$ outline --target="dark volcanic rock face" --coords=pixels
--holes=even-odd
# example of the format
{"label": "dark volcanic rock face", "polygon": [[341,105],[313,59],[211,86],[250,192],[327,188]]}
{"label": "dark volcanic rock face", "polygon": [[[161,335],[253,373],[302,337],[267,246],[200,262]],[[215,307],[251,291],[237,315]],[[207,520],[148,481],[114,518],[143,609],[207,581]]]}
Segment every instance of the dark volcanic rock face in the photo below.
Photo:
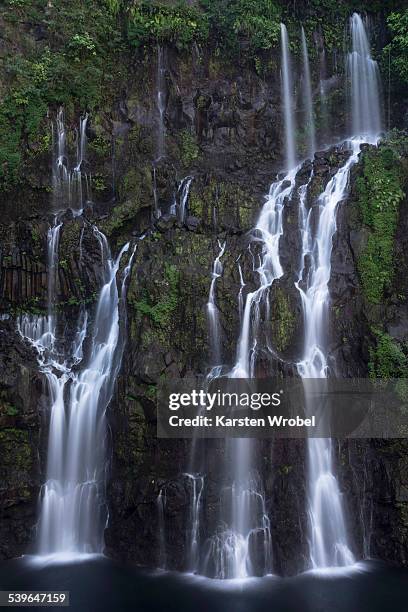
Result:
{"label": "dark volcanic rock face", "polygon": [[0,449],[1,462],[0,477],[0,558],[15,557],[27,552],[32,540],[37,516],[37,504],[41,480],[39,458],[41,423],[39,413],[42,398],[43,384],[38,372],[36,357],[31,347],[24,345],[10,320],[0,322],[1,353],[0,358]]}
{"label": "dark volcanic rock face", "polygon": [[[92,224],[105,233],[115,255],[127,240],[137,245],[127,297],[126,344],[115,396],[108,410],[110,459],[107,489],[109,520],[105,535],[107,555],[154,567],[162,563],[160,547],[164,538],[167,567],[182,570],[188,566],[188,541],[191,515],[192,481],[185,473],[189,468],[191,444],[184,440],[157,440],[155,398],[160,380],[208,373],[212,363],[206,308],[214,260],[224,243],[223,272],[216,285],[216,300],[219,311],[222,361],[230,367],[235,363],[240,326],[238,299],[243,276],[242,300],[260,284],[256,266],[261,249],[251,233],[270,185],[283,164],[283,127],[277,61],[262,79],[255,70],[194,51],[189,57],[168,48],[165,52],[164,156],[157,160],[156,60],[152,52],[149,62],[132,56],[132,78],[123,83],[115,105],[97,110],[89,117],[86,169],[92,176],[90,199],[81,218],[66,214],[60,238],[56,299],[61,336],[72,334],[81,307],[87,305],[91,313],[101,282],[101,251]],[[32,349],[15,333],[18,313],[45,313],[48,277],[46,245],[48,229],[52,223],[50,149],[24,167],[25,178],[33,181],[28,199],[26,187],[6,199],[0,231],[1,246],[0,308],[12,318],[1,322],[0,381],[1,524],[0,529],[0,557],[12,557],[27,551],[33,539],[39,489],[43,480],[49,398]],[[361,164],[352,171],[349,199],[338,207],[338,228],[333,245],[330,319],[328,323],[330,366],[339,377],[367,376],[374,343],[372,328],[383,322],[387,333],[402,345],[408,340],[407,294],[407,217],[403,208],[394,242],[399,266],[383,305],[372,307],[364,297],[357,263],[369,236],[358,209],[355,183],[361,173]],[[405,475],[408,450],[403,440],[340,444],[337,463],[357,556],[368,554],[407,564],[408,496]],[[300,264],[299,189],[308,184],[306,209],[317,209],[318,197],[348,154],[341,147],[317,153],[313,162],[306,161],[298,172],[292,197],[285,204],[280,252],[284,273],[269,291],[271,310],[261,309],[257,375],[293,375],[303,342],[303,323],[299,292],[295,289]],[[266,509],[271,523],[274,572],[289,575],[307,567],[306,450],[303,441],[278,440],[258,443],[259,469],[265,488]],[[220,507],[220,491],[225,483],[225,447],[223,441],[206,441],[201,448],[206,476],[199,536],[203,544],[217,529]],[[180,186],[183,178],[192,177],[184,222],[170,213],[172,205],[180,202]],[[67,108],[70,156],[75,152],[74,131],[78,118]],[[157,498],[165,494],[163,535]],[[340,98],[340,83],[331,84]]]}

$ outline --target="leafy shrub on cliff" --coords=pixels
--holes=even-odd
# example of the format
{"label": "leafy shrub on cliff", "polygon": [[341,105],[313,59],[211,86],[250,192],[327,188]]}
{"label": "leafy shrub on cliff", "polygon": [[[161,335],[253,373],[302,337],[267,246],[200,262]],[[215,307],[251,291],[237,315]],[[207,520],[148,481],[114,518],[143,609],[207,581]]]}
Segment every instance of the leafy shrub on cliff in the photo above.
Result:
{"label": "leafy shrub on cliff", "polygon": [[79,0],[61,0],[56,7],[39,0],[31,0],[26,2],[8,2],[0,8],[0,18],[5,25],[5,41],[14,39],[16,18],[22,23],[34,23],[41,27],[41,42],[35,44],[28,33],[16,40],[15,46],[5,44],[0,63],[0,81],[7,86],[0,102],[0,186],[4,191],[13,188],[21,181],[22,165],[27,157],[44,152],[42,135],[47,127],[46,118],[48,107],[65,105],[67,114],[97,107],[114,94],[113,80],[121,74],[121,64],[113,58],[122,51],[122,38],[116,18],[108,7],[95,2],[84,3]]}
{"label": "leafy shrub on cliff", "polygon": [[194,41],[201,42],[208,38],[208,23],[205,15],[194,7],[190,7],[185,3],[170,4],[143,1],[131,7],[129,13],[130,17],[128,27],[128,33],[129,41],[136,47],[152,43],[168,43],[175,44],[180,48],[188,48]]}
{"label": "leafy shrub on cliff", "polygon": [[385,379],[392,378],[408,378],[408,359],[401,346],[389,335],[378,330],[374,330],[377,342],[376,347],[370,350],[369,374],[371,378],[381,378]]}
{"label": "leafy shrub on cliff", "polygon": [[404,11],[391,13],[386,20],[393,36],[392,42],[383,49],[383,61],[387,66],[390,61],[391,72],[392,76],[397,80],[402,82],[408,86],[408,63],[407,59],[408,55],[408,8]]}
{"label": "leafy shrub on cliff", "polygon": [[399,204],[404,197],[401,170],[397,155],[389,147],[381,147],[376,150],[371,150],[363,155],[363,175],[359,177],[356,184],[359,205],[363,222],[370,230],[366,246],[358,261],[358,267],[365,295],[369,302],[376,304],[381,303],[385,292],[390,286],[392,280],[394,268],[394,237],[397,225],[399,210]]}
{"label": "leafy shrub on cliff", "polygon": [[239,38],[246,39],[252,51],[270,49],[278,44],[280,32],[281,10],[279,3],[273,0],[233,0],[227,3],[222,0],[201,0],[201,5],[207,13],[213,38],[221,46],[226,46],[232,49],[237,47]]}

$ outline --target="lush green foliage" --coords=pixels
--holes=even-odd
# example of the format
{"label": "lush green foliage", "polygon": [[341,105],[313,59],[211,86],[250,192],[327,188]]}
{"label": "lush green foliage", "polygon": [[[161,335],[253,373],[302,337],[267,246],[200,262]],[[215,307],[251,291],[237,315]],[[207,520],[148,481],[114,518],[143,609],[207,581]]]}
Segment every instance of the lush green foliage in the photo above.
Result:
{"label": "lush green foliage", "polygon": [[183,3],[178,3],[174,5],[143,1],[132,6],[129,13],[128,37],[133,46],[139,46],[153,42],[176,44],[179,48],[188,48],[194,41],[200,42],[205,40],[208,36],[208,25],[206,16],[195,8]]}
{"label": "lush green foliage", "polygon": [[114,94],[112,84],[119,67],[114,58],[122,49],[122,40],[115,18],[109,8],[96,3],[84,3],[79,0],[64,0],[58,3],[58,8],[47,8],[46,0],[10,0],[0,11],[0,16],[6,25],[5,37],[15,35],[15,19],[41,23],[46,35],[43,44],[32,45],[28,34],[16,54],[14,50],[0,59],[0,74],[6,82],[6,93],[0,101],[0,184],[4,190],[12,188],[19,182],[21,166],[25,156],[40,154],[47,143],[42,135],[45,131],[47,108],[64,104],[67,112],[95,108],[102,104],[104,97]]}
{"label": "lush green foliage", "polygon": [[233,49],[237,47],[239,39],[246,39],[252,52],[253,51],[269,49],[278,43],[281,17],[281,8],[278,1],[270,0],[234,0],[227,2],[220,0],[201,0],[201,5],[207,12],[213,38],[220,45]]}
{"label": "lush green foliage", "polygon": [[201,43],[210,41],[216,47],[231,50],[238,49],[239,38],[247,40],[252,51],[268,49],[276,45],[279,39],[279,29],[281,10],[279,3],[274,0],[201,0],[198,7],[191,6],[185,1],[171,3],[143,1],[134,3],[129,12],[129,23],[128,30],[129,40],[136,46],[144,45],[153,42],[176,44],[180,48],[187,48],[194,42]]}
{"label": "lush green foliage", "polygon": [[358,199],[363,222],[370,230],[365,249],[359,259],[358,266],[366,298],[372,303],[377,304],[382,301],[385,290],[389,287],[393,277],[394,259],[394,237],[398,219],[399,205],[403,197],[401,169],[396,155],[391,148],[382,147],[377,150],[367,152],[363,159],[363,174],[357,181],[357,187]]}
{"label": "lush green foliage", "polygon": [[370,354],[369,373],[372,378],[408,378],[408,359],[401,347],[392,337],[378,330],[374,330],[377,342],[375,349],[371,349]]}
{"label": "lush green foliage", "polygon": [[178,287],[179,283],[179,272],[175,265],[169,264],[165,264],[164,276],[167,289],[164,290],[164,295],[158,301],[153,304],[148,296],[145,296],[145,299],[135,302],[136,309],[141,313],[149,317],[154,325],[165,330],[168,329],[171,323],[171,317],[176,310],[178,305],[179,291]]}
{"label": "lush green foliage", "polygon": [[408,9],[402,12],[394,12],[389,15],[387,22],[393,36],[392,42],[384,48],[383,55],[383,63],[390,66],[392,75],[395,80],[401,81],[408,86]]}

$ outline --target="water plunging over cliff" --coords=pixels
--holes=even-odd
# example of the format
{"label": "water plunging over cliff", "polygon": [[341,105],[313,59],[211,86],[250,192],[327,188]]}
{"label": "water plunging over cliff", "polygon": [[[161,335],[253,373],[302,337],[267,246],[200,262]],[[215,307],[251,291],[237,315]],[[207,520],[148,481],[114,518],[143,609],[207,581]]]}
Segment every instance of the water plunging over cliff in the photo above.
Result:
{"label": "water plunging over cliff", "polygon": [[226,242],[218,244],[219,248],[219,252],[214,261],[211,278],[212,277],[207,305],[207,311],[209,326],[211,349],[211,362],[214,368],[218,368],[221,364],[221,351],[220,332],[219,311],[216,302],[215,292],[217,280],[219,279],[222,273],[222,266],[221,259],[225,252]]}
{"label": "water plunging over cliff", "polygon": [[[359,15],[354,14],[351,19],[352,47],[348,62],[351,69],[351,87],[352,107],[351,111],[354,139],[349,143],[351,154],[348,159],[328,183],[324,191],[318,198],[318,219],[316,228],[310,217],[317,212],[311,208],[306,215],[302,196],[300,213],[302,240],[302,254],[297,287],[301,295],[304,321],[304,343],[303,356],[297,367],[300,376],[305,379],[326,378],[329,374],[327,328],[330,302],[329,285],[331,270],[332,241],[336,230],[336,217],[338,205],[347,198],[350,171],[353,165],[357,163],[361,144],[365,142],[376,142],[380,133],[379,93],[376,64],[371,58],[364,25]],[[347,531],[342,498],[337,480],[333,457],[333,447],[331,439],[308,439],[308,498],[310,562],[314,568],[349,565],[355,561],[350,548],[350,539]],[[309,262],[307,271],[305,267],[306,258]]]}
{"label": "water plunging over cliff", "polygon": [[347,67],[350,80],[351,92],[351,117],[352,135],[360,137],[369,142],[375,142],[382,130],[380,96],[380,77],[377,62],[372,60],[368,38],[363,20],[358,14],[354,13],[350,20],[350,26],[352,41],[352,48],[347,59]]}
{"label": "water plunging over cliff", "polygon": [[156,102],[158,115],[157,132],[157,152],[156,161],[159,161],[165,154],[165,127],[164,123],[165,101],[165,79],[164,56],[163,46],[158,45],[157,50],[157,81],[156,86],[157,94],[157,98]]}
{"label": "water plunging over cliff", "polygon": [[[51,326],[49,317],[22,316],[19,324],[22,335],[31,341],[38,351],[40,368],[47,378],[51,403],[46,479],[42,492],[39,527],[38,550],[40,554],[73,554],[103,552],[103,531],[107,516],[104,499],[104,488],[106,460],[105,445],[106,428],[105,413],[113,392],[113,387],[120,364],[123,345],[120,337],[119,318],[119,295],[116,283],[116,276],[123,253],[129,249],[129,243],[124,246],[116,260],[112,259],[105,236],[95,228],[95,236],[100,245],[103,264],[103,283],[99,295],[91,335],[86,311],[81,313],[73,343],[61,355],[55,348],[55,326]],[[123,274],[122,293],[130,271],[131,259]],[[89,338],[89,346],[84,357],[83,345],[85,338]]]}
{"label": "water plunging over cliff", "polygon": [[[69,330],[71,338],[60,338],[57,333],[56,294],[58,287],[58,256],[60,235],[63,224],[57,214],[47,234],[48,284],[47,298],[48,311],[46,316],[21,316],[18,322],[20,333],[34,345],[38,352],[39,365],[47,380],[49,392],[50,410],[46,480],[41,493],[41,509],[38,530],[38,553],[43,554],[73,554],[101,552],[103,548],[103,532],[107,514],[104,498],[105,468],[105,439],[106,433],[105,412],[112,396],[114,383],[121,360],[123,344],[119,323],[120,299],[124,303],[126,286],[133,255],[123,273],[121,295],[117,292],[116,277],[122,256],[130,244],[125,245],[116,260],[112,259],[106,238],[97,228],[93,228],[94,236],[100,247],[102,267],[102,284],[92,325],[86,308],[81,308],[75,330]],[[56,118],[56,152],[53,165],[54,204],[61,211],[76,204],[75,215],[82,213],[82,167],[86,153],[86,114],[80,121],[76,164],[73,170],[69,171],[65,129],[62,109]],[[84,227],[81,233],[79,248],[81,254]],[[83,347],[88,338],[86,351]]]}
{"label": "water plunging over cliff", "polygon": [[88,117],[87,113],[80,118],[79,129],[76,133],[76,153],[74,165],[71,167],[67,139],[63,109],[61,108],[58,113],[53,128],[53,146],[54,152],[52,178],[53,190],[53,206],[55,212],[59,212],[68,208],[72,210],[75,215],[80,215],[86,200],[90,199],[90,178],[84,169],[84,165],[86,161],[86,147],[87,143],[86,132]]}
{"label": "water plunging over cliff", "polygon": [[286,159],[286,169],[290,170],[294,167],[296,162],[295,143],[295,122],[293,110],[293,90],[292,69],[291,64],[287,30],[285,25],[281,23],[281,37],[282,75],[283,108],[284,112],[285,143]]}
{"label": "water plunging over cliff", "polygon": [[[266,510],[265,495],[257,464],[254,441],[250,439],[227,439],[225,451],[225,465],[232,484],[223,488],[221,503],[221,522],[223,526],[209,541],[205,564],[217,578],[242,578],[253,575],[255,566],[263,574],[270,573],[272,568],[270,523]],[[252,234],[252,240],[259,242],[262,250],[258,266],[255,270],[259,279],[259,287],[246,295],[243,311],[235,365],[229,374],[230,378],[249,378],[256,375],[255,367],[258,343],[262,334],[260,326],[261,318],[261,307],[268,309],[268,292],[273,282],[283,274],[279,253],[279,240],[283,233],[282,214],[285,199],[291,196],[295,183],[296,169],[292,169],[283,179],[273,184]]]}
{"label": "water plunging over cliff", "polygon": [[[360,145],[357,141],[353,146],[351,156],[328,183],[325,190],[318,198],[318,222],[315,234],[313,230],[312,215],[317,212],[311,208],[306,215],[302,198],[300,198],[301,208],[302,257],[297,286],[301,296],[304,320],[304,346],[302,360],[296,365],[300,376],[305,379],[326,378],[328,374],[326,329],[328,321],[330,296],[328,287],[331,270],[332,241],[336,230],[336,216],[338,204],[346,198],[350,168],[357,162]],[[308,440],[308,509],[310,528],[310,559],[312,567],[323,567],[349,565],[355,561],[351,552],[345,522],[340,492],[333,463],[333,452],[331,439],[316,438]],[[304,267],[307,258],[309,262],[308,270]]]}

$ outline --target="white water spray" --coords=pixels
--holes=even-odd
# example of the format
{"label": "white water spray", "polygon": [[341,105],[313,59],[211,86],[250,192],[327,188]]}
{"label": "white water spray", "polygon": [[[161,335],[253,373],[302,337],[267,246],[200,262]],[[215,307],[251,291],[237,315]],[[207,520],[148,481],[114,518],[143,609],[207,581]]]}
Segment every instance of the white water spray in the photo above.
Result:
{"label": "white water spray", "polygon": [[[60,555],[103,552],[103,531],[106,520],[106,511],[104,499],[105,463],[106,409],[112,396],[114,383],[120,366],[122,347],[120,343],[119,316],[119,296],[116,283],[116,276],[123,253],[128,250],[129,244],[125,245],[115,261],[111,258],[106,238],[95,228],[95,235],[100,244],[104,264],[103,285],[99,295],[91,337],[88,333],[88,316],[82,312],[70,351],[63,357],[55,351],[55,327],[51,326],[49,317],[30,317],[26,314],[19,320],[20,333],[37,348],[40,368],[47,378],[51,403],[46,480],[42,491],[39,527],[38,550],[40,554]],[[89,336],[89,347],[84,358],[83,343]],[[123,276],[122,295],[129,271],[129,265]]]}
{"label": "white water spray", "polygon": [[[302,359],[297,365],[300,376],[305,379],[324,378],[328,376],[328,350],[326,332],[329,315],[330,298],[328,285],[330,280],[333,237],[336,231],[336,217],[338,205],[347,198],[350,171],[353,165],[357,163],[361,145],[365,142],[376,143],[381,129],[379,93],[376,63],[371,58],[363,22],[358,14],[354,14],[351,19],[352,47],[348,62],[351,72],[352,122],[355,138],[350,142],[351,154],[346,162],[329,181],[324,191],[318,198],[318,224],[314,235],[311,220],[312,208],[306,216],[304,202],[301,196],[302,260],[296,285],[301,295],[304,318],[304,350]],[[308,439],[309,495],[310,561],[312,567],[319,568],[351,565],[354,561],[347,531],[342,500],[333,460],[333,447],[331,439]],[[305,269],[306,257],[309,262],[309,269]]]}

